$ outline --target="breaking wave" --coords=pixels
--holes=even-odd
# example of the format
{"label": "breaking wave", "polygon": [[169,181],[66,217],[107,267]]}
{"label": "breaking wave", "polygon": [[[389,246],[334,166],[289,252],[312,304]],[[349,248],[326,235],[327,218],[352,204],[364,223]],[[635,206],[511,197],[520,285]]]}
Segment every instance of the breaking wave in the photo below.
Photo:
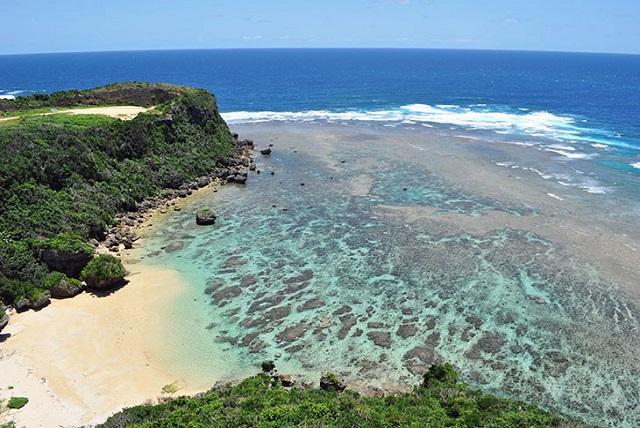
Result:
{"label": "breaking wave", "polygon": [[[585,121],[544,111],[532,111],[522,108],[513,108],[475,104],[466,107],[451,105],[408,104],[396,108],[373,110],[312,110],[295,112],[283,111],[239,111],[223,113],[223,118],[230,124],[265,122],[372,122],[396,125],[418,124],[429,127],[438,126],[458,127],[473,130],[491,131],[503,135],[516,135],[539,139],[547,139],[565,144],[588,143],[592,149],[607,149],[612,147],[638,149],[636,145],[604,130],[588,128],[584,126]],[[562,150],[562,155],[571,158],[584,158],[593,156]]]}

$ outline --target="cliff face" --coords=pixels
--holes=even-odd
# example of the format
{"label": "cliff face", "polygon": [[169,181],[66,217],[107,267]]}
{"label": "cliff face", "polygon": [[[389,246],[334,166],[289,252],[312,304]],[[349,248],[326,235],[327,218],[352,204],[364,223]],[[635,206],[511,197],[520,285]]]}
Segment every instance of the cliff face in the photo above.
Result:
{"label": "cliff face", "polygon": [[[0,296],[7,303],[40,295],[47,276],[53,268],[47,255],[48,242],[62,234],[72,234],[84,239],[103,239],[117,212],[137,210],[137,204],[167,189],[174,189],[212,173],[217,166],[228,163],[235,141],[226,124],[219,114],[214,95],[204,90],[163,84],[145,83],[119,83],[86,91],[70,91],[19,98],[14,101],[2,100],[0,110],[13,112],[17,119],[6,121],[0,127],[0,211]],[[104,116],[59,114],[44,115],[33,108],[74,107],[89,105],[137,105],[150,109],[131,120],[125,121]]]}

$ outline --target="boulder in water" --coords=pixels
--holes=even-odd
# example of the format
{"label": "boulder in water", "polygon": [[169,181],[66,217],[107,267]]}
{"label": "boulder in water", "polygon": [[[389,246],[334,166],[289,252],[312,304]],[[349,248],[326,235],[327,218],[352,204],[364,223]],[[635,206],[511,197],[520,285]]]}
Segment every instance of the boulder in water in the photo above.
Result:
{"label": "boulder in water", "polygon": [[196,224],[201,225],[211,225],[215,223],[216,217],[216,216],[213,211],[207,208],[208,209],[202,209],[197,211],[196,214]]}

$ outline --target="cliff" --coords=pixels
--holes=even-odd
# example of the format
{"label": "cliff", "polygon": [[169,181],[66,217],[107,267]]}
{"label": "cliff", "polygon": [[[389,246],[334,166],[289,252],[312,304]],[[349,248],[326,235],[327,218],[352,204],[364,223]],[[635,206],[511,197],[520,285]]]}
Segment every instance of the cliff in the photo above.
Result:
{"label": "cliff", "polygon": [[[4,160],[0,165],[0,297],[5,304],[26,308],[39,308],[48,301],[49,294],[62,273],[77,278],[93,252],[85,243],[105,240],[118,212],[138,211],[142,202],[155,195],[168,194],[193,181],[207,182],[216,168],[237,174],[232,159],[236,142],[219,113],[214,95],[204,90],[164,84],[137,83],[120,83],[85,91],[69,91],[3,100],[0,106],[0,158]],[[141,112],[131,120],[87,113],[96,110],[83,110],[88,106],[138,106]],[[67,259],[76,261],[69,269],[59,266]]]}

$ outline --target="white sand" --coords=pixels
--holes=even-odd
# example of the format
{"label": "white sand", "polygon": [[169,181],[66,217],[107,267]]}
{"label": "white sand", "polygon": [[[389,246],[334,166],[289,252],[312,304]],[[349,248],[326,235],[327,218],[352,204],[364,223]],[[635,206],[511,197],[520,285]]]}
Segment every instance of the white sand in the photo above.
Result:
{"label": "white sand", "polygon": [[[91,114],[102,115],[123,120],[131,120],[136,117],[139,113],[148,111],[153,109],[155,107],[146,108],[138,106],[108,106],[104,107],[99,107],[79,108],[62,110],[58,110],[54,112],[40,114],[42,115],[63,114],[70,114],[74,115]],[[20,116],[11,116],[13,117],[0,118],[0,122],[15,120],[20,118]]]}
{"label": "white sand", "polygon": [[83,114],[92,114],[103,115],[124,120],[130,120],[136,117],[139,113],[147,111],[151,109],[137,106],[109,106],[107,107],[97,107],[62,110],[57,111],[58,114],[65,113],[76,115]]}
{"label": "white sand", "polygon": [[[162,341],[162,332],[167,324],[164,308],[170,307],[172,300],[186,287],[175,272],[141,264],[127,266],[132,273],[128,285],[105,297],[84,293],[72,299],[53,301],[51,305],[38,312],[29,311],[21,314],[11,314],[10,322],[1,335],[6,338],[0,345],[0,400],[6,400],[12,396],[27,396],[30,401],[23,409],[7,411],[0,415],[0,422],[14,420],[18,426],[35,427],[70,426],[101,422],[110,414],[126,406],[136,405],[164,394],[161,387],[177,380],[154,357],[160,347],[170,345]],[[182,389],[178,393],[186,394],[198,392]]]}

